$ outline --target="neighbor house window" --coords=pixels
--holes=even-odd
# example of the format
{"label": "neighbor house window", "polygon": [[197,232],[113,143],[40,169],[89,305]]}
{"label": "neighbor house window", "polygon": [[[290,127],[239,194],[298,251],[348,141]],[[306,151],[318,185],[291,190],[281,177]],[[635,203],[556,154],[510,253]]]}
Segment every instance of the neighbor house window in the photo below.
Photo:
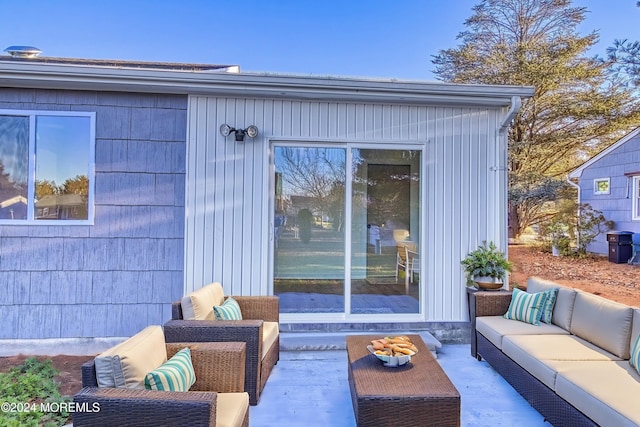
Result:
{"label": "neighbor house window", "polygon": [[633,176],[633,185],[632,204],[633,202],[632,209],[632,220],[640,220],[640,175],[638,176]]}
{"label": "neighbor house window", "polygon": [[594,179],[594,194],[599,195],[611,194],[610,193],[610,178],[597,178],[599,179]]}
{"label": "neighbor house window", "polygon": [[0,223],[11,224],[26,222],[44,224],[59,223],[70,224],[77,223],[82,224],[91,223],[93,216],[93,189],[95,113],[68,112],[12,111],[0,110]]}

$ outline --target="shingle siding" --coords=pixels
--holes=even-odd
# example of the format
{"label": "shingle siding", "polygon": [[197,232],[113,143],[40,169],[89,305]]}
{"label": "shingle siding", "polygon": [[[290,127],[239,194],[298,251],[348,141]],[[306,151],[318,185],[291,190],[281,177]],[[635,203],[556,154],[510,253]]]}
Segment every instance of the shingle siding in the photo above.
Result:
{"label": "shingle siding", "polygon": [[[631,179],[624,173],[640,171],[640,134],[630,139],[584,168],[579,179],[580,190],[580,199],[582,203],[588,203],[595,209],[602,211],[606,219],[614,221],[614,229],[618,231],[629,231],[640,233],[640,221],[631,221],[632,213],[632,202],[631,198],[632,186]],[[591,252],[604,255],[608,255],[608,244],[606,240],[606,234],[602,234],[587,248]],[[594,194],[594,180],[600,178],[610,178],[610,194]]]}
{"label": "shingle siding", "polygon": [[9,110],[86,111],[96,113],[95,167],[95,206],[94,225],[0,225],[0,283],[5,291],[0,293],[0,339],[52,338],[130,336],[149,324],[161,324],[170,317],[170,303],[183,294],[185,155],[187,96],[106,92],[21,89],[0,88],[0,108]]}

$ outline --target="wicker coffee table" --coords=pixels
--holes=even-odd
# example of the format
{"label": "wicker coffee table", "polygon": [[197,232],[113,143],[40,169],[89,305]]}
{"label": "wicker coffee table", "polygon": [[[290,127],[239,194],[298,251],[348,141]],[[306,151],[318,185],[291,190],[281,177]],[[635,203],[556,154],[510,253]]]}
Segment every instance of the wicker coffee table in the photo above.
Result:
{"label": "wicker coffee table", "polygon": [[433,426],[441,427],[450,426],[460,426],[460,395],[422,340],[419,335],[408,335],[419,351],[407,365],[394,368],[384,367],[380,361],[366,349],[371,340],[383,337],[385,335],[357,335],[346,337],[348,360],[348,378],[356,420],[358,426],[414,426],[418,427]]}

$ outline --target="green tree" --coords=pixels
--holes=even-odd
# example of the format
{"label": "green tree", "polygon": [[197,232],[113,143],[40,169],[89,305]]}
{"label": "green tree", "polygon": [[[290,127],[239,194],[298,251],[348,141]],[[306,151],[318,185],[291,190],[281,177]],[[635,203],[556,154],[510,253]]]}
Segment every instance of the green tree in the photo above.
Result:
{"label": "green tree", "polygon": [[[640,87],[640,41],[632,41],[625,39],[623,40],[615,40],[613,45],[607,49],[608,59],[612,64],[611,70],[615,76],[624,80],[631,86]],[[640,8],[640,0],[635,4]]]}
{"label": "green tree", "polygon": [[596,31],[581,37],[575,28],[584,20],[586,7],[571,7],[571,0],[482,0],[473,10],[472,16],[465,21],[466,30],[457,35],[462,44],[455,48],[442,50],[433,59],[436,75],[443,80],[458,83],[529,85],[535,88],[534,96],[524,101],[508,132],[509,236],[516,237],[528,226],[540,223],[553,215],[554,201],[566,195],[569,188],[565,182],[566,174],[593,154],[620,137],[620,132],[628,131],[640,119],[640,106],[632,91],[609,73],[611,62],[586,56],[588,49],[598,41]]}
{"label": "green tree", "polygon": [[54,181],[46,180],[37,180],[35,184],[35,189],[36,199],[41,200],[44,196],[51,195],[55,195],[59,194],[59,189]]}
{"label": "green tree", "polygon": [[76,177],[67,179],[62,185],[60,189],[60,194],[75,194],[83,196],[88,196],[89,181],[87,175],[77,175]]}

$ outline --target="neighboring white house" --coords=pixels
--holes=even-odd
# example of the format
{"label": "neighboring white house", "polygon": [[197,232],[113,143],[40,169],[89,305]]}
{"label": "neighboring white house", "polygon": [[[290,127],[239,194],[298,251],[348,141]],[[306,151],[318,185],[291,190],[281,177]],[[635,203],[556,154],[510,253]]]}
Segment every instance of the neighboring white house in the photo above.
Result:
{"label": "neighboring white house", "polygon": [[[614,230],[640,233],[640,128],[637,128],[574,170],[569,175],[569,179],[577,181],[579,188],[578,197],[579,203],[588,203],[595,209],[602,211],[606,219],[614,221]],[[608,254],[609,250],[606,235],[600,235],[587,249],[591,252],[604,255]]]}
{"label": "neighboring white house", "polygon": [[[78,164],[90,183],[82,218],[38,221],[33,200],[39,165],[31,165],[22,190],[29,204],[22,219],[0,220],[0,281],[7,284],[10,295],[1,296],[0,338],[34,338],[128,336],[148,324],[169,320],[171,301],[212,281],[221,281],[227,294],[250,295],[281,294],[281,327],[285,330],[310,324],[327,329],[344,324],[351,329],[374,324],[424,328],[467,324],[468,311],[461,259],[486,239],[507,250],[506,130],[524,98],[532,96],[533,88],[523,87],[226,72],[226,68],[182,67],[102,61],[0,58],[0,118],[27,127],[80,115],[83,129],[79,144],[89,156]],[[389,236],[402,236],[420,253],[420,267],[406,295],[404,281],[395,282],[396,252],[390,245],[377,252],[368,246],[368,225],[374,225]],[[284,210],[297,200],[311,200],[309,209]],[[36,150],[33,134],[23,142],[24,150]],[[11,156],[0,149],[0,161]],[[313,211],[311,220],[300,213]],[[278,244],[273,241],[278,226]]]}

